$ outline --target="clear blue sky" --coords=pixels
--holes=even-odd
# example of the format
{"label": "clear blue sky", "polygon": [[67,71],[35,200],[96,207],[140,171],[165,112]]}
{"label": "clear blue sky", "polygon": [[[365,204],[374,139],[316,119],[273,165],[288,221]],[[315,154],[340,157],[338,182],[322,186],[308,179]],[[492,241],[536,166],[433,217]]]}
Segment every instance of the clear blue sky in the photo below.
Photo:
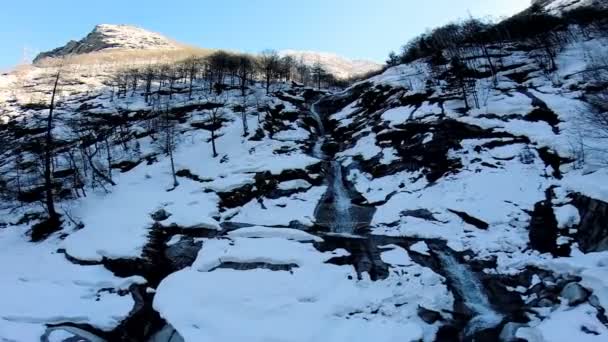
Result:
{"label": "clear blue sky", "polygon": [[410,38],[428,29],[456,19],[467,17],[469,12],[475,16],[503,16],[512,14],[527,7],[531,0],[246,0],[89,0],[6,0],[0,7],[0,42],[2,49],[0,56],[0,70],[14,65],[21,60],[24,46],[34,51],[44,51],[62,45],[70,39],[80,39],[98,23],[131,24],[164,34],[176,40],[198,46],[212,48],[222,48],[255,52],[266,48],[329,51],[353,58],[361,58],[383,61],[390,50],[396,50]]}

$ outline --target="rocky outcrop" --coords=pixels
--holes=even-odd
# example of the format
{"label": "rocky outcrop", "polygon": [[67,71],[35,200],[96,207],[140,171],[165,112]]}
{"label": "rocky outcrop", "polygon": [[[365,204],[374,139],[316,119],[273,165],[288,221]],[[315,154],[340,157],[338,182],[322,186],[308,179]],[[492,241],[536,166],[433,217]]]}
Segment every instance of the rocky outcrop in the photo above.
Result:
{"label": "rocky outcrop", "polygon": [[580,249],[584,252],[596,252],[608,250],[608,203],[579,194],[573,195],[573,205],[578,209],[581,219],[580,223],[577,228],[578,232],[576,238]]}
{"label": "rocky outcrop", "polygon": [[178,48],[178,44],[159,34],[136,27],[127,25],[116,25],[102,24],[96,26],[93,31],[84,38],[78,41],[70,41],[64,46],[46,52],[40,53],[34,60],[35,64],[46,58],[56,58],[71,55],[85,54],[110,49],[133,50],[170,50]]}
{"label": "rocky outcrop", "polygon": [[555,253],[557,249],[558,224],[551,204],[552,190],[547,190],[547,200],[536,203],[532,215],[529,227],[529,232],[530,246],[534,249],[542,253]]}

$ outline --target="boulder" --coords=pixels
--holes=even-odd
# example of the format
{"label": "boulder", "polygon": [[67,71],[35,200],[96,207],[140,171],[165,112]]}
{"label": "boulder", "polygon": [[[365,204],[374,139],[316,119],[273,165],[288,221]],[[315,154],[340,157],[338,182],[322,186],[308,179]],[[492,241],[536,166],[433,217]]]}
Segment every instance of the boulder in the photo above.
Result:
{"label": "boulder", "polygon": [[573,306],[580,304],[586,301],[590,297],[590,292],[583,287],[578,283],[574,282],[570,282],[561,290],[560,296],[568,301],[568,305]]}
{"label": "boulder", "polygon": [[522,328],[527,326],[525,324],[519,323],[510,322],[505,324],[499,336],[500,341],[505,342],[516,342],[521,340],[516,336],[518,329]]}
{"label": "boulder", "polygon": [[425,323],[429,324],[433,324],[438,321],[442,319],[442,317],[440,313],[439,312],[424,308],[425,307],[419,306],[417,311],[418,315]]}
{"label": "boulder", "polygon": [[166,210],[162,208],[158,210],[150,215],[153,220],[157,222],[163,221],[167,219],[172,215],[166,211]]}

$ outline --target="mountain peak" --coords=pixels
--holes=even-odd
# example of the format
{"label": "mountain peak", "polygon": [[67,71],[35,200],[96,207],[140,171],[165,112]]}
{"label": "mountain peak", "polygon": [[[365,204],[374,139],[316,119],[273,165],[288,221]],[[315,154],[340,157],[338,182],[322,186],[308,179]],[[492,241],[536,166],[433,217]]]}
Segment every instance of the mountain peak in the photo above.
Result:
{"label": "mountain peak", "polygon": [[122,24],[99,24],[85,37],[78,41],[69,41],[66,45],[40,54],[34,59],[34,63],[38,62],[46,58],[55,58],[73,54],[85,54],[109,49],[120,50],[173,50],[179,48],[180,45],[172,40],[158,33],[152,32],[135,26]]}

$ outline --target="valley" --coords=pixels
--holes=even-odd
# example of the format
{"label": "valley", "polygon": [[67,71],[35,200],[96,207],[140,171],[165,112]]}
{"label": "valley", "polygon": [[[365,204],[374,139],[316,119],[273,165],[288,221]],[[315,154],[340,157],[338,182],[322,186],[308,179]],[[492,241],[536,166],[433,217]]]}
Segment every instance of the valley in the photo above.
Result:
{"label": "valley", "polygon": [[[82,40],[43,54],[35,63],[0,76],[0,341],[140,341],[163,342],[201,341],[380,342],[407,341],[604,341],[608,336],[608,174],[601,101],[607,85],[605,58],[606,20],[557,24],[550,40],[545,31],[521,33],[518,20],[529,20],[526,13],[467,35],[475,21],[462,24],[459,46],[441,39],[442,29],[426,32],[379,71],[354,63],[332,71],[341,61],[296,62],[273,50],[256,55],[186,48],[166,38],[135,27],[99,25]],[[573,3],[536,2],[547,13]],[[562,20],[536,13],[535,22]]]}

